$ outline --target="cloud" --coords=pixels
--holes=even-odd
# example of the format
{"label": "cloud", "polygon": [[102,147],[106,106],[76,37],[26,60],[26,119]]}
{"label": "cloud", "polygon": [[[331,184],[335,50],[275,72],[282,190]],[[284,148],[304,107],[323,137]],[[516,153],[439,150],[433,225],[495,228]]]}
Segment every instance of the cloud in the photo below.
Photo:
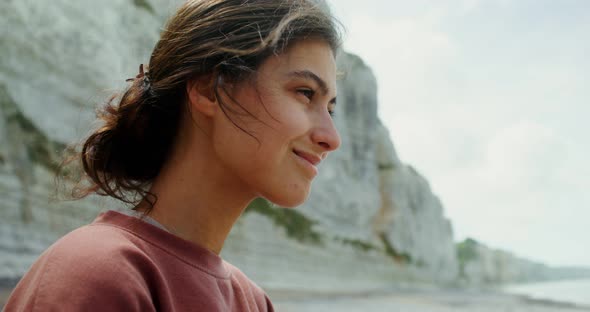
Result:
{"label": "cloud", "polygon": [[[524,120],[501,129],[487,140],[482,146],[484,151],[481,163],[474,167],[456,170],[455,174],[436,179],[448,212],[455,223],[458,237],[473,236],[495,247],[508,249],[519,255],[554,264],[590,264],[590,253],[580,250],[579,242],[587,235],[587,222],[590,218],[590,212],[583,207],[590,207],[590,196],[580,196],[588,181],[583,168],[570,165],[571,155],[576,154],[576,146],[567,138],[559,136],[554,129],[530,120]],[[584,164],[580,161],[574,164]]]}
{"label": "cloud", "polygon": [[487,143],[485,160],[481,170],[478,174],[485,184],[507,191],[516,189],[520,190],[525,189],[531,191],[543,190],[551,184],[558,181],[564,166],[564,155],[568,154],[567,145],[564,139],[557,136],[553,130],[533,121],[525,120],[499,130]]}

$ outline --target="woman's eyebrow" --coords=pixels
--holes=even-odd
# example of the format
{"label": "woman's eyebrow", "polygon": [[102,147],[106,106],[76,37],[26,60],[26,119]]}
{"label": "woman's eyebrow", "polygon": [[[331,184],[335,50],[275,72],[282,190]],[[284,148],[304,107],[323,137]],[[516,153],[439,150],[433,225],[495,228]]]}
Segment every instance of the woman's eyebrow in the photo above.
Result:
{"label": "woman's eyebrow", "polygon": [[317,75],[311,71],[309,70],[301,70],[299,71],[293,71],[288,73],[287,76],[301,78],[315,81],[319,86],[323,94],[326,95],[329,91],[329,89],[325,81]]}

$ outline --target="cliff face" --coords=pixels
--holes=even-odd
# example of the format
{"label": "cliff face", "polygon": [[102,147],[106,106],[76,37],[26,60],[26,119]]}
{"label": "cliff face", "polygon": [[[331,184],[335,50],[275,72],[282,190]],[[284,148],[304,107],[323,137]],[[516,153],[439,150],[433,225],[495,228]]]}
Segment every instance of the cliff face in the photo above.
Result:
{"label": "cliff face", "polygon": [[419,174],[413,167],[400,162],[385,129],[381,127],[379,131],[379,138],[377,157],[377,166],[379,170],[381,205],[379,212],[375,219],[376,230],[383,242],[397,251],[399,256],[403,257],[415,265],[429,272],[429,274],[439,281],[449,281],[456,277],[458,272],[456,252],[454,247],[452,226],[449,220],[444,217],[442,204],[432,192],[426,179]]}
{"label": "cliff face", "polygon": [[98,102],[98,96],[106,96],[105,89],[121,86],[127,74],[136,72],[139,61],[147,57],[158,33],[162,19],[145,8],[132,5],[132,1],[86,2],[57,1],[49,3],[32,1],[0,1],[0,104],[0,195],[0,278],[19,277],[44,248],[57,238],[73,228],[90,221],[100,209],[97,200],[72,203],[50,201],[54,188],[53,179],[55,167],[66,144],[73,143],[84,135],[94,114],[93,103]]}
{"label": "cliff face", "polygon": [[[174,9],[168,1],[107,0],[99,2],[51,1],[1,1],[0,6],[0,107],[0,256],[0,278],[19,278],[44,248],[66,232],[93,219],[100,210],[119,208],[111,201],[94,198],[75,202],[48,201],[54,190],[53,179],[56,164],[65,145],[81,139],[87,132],[94,113],[93,106],[110,93],[105,90],[124,87],[124,80],[136,73],[138,64],[146,62],[166,16]],[[387,131],[377,117],[376,81],[370,69],[356,56],[342,52],[337,61],[345,77],[339,81],[339,101],[336,122],[342,137],[342,147],[323,163],[308,202],[295,210],[286,210],[258,201],[250,207],[234,228],[222,254],[265,287],[342,288],[378,287],[411,280],[428,281],[450,281],[457,275],[458,267],[450,222],[444,218],[442,206],[425,181],[413,168],[399,161]]]}

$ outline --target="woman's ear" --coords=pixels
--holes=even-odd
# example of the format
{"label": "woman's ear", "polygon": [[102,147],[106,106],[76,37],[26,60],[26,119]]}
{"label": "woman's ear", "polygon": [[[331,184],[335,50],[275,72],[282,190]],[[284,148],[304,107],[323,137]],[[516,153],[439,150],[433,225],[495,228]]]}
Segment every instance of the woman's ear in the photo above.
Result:
{"label": "woman's ear", "polygon": [[213,77],[209,76],[189,80],[186,85],[186,90],[188,102],[191,111],[197,111],[207,116],[213,116],[218,109],[218,105],[214,90]]}

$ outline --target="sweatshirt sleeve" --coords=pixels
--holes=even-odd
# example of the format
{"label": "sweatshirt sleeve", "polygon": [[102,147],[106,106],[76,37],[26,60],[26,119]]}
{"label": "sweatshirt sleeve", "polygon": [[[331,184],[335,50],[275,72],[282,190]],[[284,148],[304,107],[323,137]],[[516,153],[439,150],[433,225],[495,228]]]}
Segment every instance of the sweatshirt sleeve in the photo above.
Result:
{"label": "sweatshirt sleeve", "polygon": [[[90,244],[73,240],[67,240],[54,245],[41,256],[17,285],[4,308],[5,312],[21,311],[155,311],[148,288],[143,278],[137,269],[127,261],[114,261],[113,254],[106,250],[100,250],[100,244]],[[121,250],[122,254],[133,254],[132,252]]]}

